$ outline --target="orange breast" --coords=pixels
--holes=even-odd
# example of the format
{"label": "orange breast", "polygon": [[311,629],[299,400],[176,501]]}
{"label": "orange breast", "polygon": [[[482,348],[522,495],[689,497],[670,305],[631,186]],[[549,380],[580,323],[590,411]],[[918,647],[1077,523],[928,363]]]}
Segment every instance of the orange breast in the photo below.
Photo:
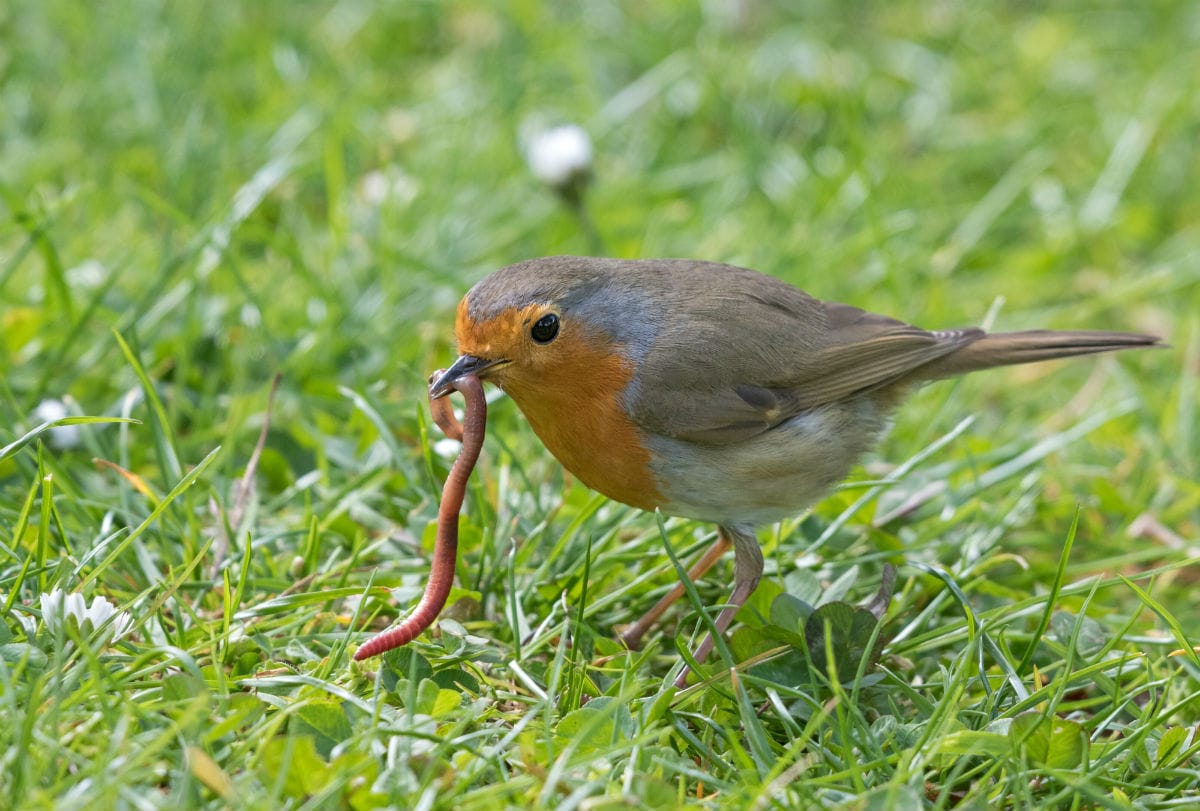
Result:
{"label": "orange breast", "polygon": [[531,373],[514,368],[505,369],[503,384],[549,451],[581,482],[613,499],[639,508],[652,510],[664,502],[650,469],[651,455],[641,441],[638,429],[626,414],[619,397],[632,378],[632,364],[610,345],[589,341],[576,333],[562,336],[557,343],[554,362]]}

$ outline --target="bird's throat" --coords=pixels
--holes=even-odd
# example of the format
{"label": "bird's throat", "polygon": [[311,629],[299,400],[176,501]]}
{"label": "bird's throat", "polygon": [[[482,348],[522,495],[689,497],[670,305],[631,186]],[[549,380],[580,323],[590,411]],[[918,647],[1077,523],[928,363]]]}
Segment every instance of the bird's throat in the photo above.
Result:
{"label": "bird's throat", "polygon": [[559,359],[552,367],[539,370],[534,375],[514,367],[505,370],[503,387],[521,409],[539,438],[564,467],[588,486],[619,502],[651,511],[665,502],[650,467],[651,456],[635,423],[630,419],[621,398],[632,377],[633,366],[614,345],[564,336],[562,340],[574,345],[559,347]]}

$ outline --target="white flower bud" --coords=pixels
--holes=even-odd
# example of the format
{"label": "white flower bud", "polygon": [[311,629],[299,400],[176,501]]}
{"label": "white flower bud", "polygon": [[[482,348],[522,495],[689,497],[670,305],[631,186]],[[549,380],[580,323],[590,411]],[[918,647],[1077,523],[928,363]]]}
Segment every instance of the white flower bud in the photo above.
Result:
{"label": "white flower bud", "polygon": [[[78,446],[81,440],[79,425],[69,425],[54,428],[50,430],[47,436],[50,445],[60,449],[69,449]],[[33,416],[41,422],[50,422],[70,416],[68,408],[62,400],[54,399],[45,399],[34,410]]]}
{"label": "white flower bud", "polygon": [[593,150],[591,140],[586,131],[577,125],[562,125],[536,133],[529,139],[526,155],[531,172],[541,181],[557,189],[562,189],[587,177],[592,170]]}

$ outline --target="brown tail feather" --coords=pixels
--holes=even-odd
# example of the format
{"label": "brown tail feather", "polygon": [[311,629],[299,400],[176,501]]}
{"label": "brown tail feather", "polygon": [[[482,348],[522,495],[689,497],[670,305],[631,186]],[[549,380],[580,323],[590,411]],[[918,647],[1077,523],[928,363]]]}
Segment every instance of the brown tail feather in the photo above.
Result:
{"label": "brown tail feather", "polygon": [[1099,331],[1066,331],[1033,330],[1019,332],[987,334],[950,354],[921,367],[915,374],[924,380],[951,377],[988,368],[1049,360],[1059,358],[1127,349],[1161,346],[1161,339],[1153,335]]}

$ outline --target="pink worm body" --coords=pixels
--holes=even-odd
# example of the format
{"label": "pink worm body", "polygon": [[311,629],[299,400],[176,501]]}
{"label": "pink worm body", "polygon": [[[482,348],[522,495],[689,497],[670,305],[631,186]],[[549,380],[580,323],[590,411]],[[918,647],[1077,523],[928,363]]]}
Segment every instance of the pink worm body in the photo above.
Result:
{"label": "pink worm body", "polygon": [[410,616],[398,626],[373,637],[354,653],[354,660],[361,660],[407,644],[418,636],[432,624],[444,606],[452,586],[456,565],[459,515],[465,495],[468,478],[476,463],[483,443],[486,421],[486,403],[481,382],[473,374],[458,379],[453,386],[465,396],[466,404],[463,425],[455,420],[448,398],[431,399],[431,409],[435,422],[451,439],[462,439],[462,448],[445,481],[438,517],[437,531],[430,575],[422,598]]}

